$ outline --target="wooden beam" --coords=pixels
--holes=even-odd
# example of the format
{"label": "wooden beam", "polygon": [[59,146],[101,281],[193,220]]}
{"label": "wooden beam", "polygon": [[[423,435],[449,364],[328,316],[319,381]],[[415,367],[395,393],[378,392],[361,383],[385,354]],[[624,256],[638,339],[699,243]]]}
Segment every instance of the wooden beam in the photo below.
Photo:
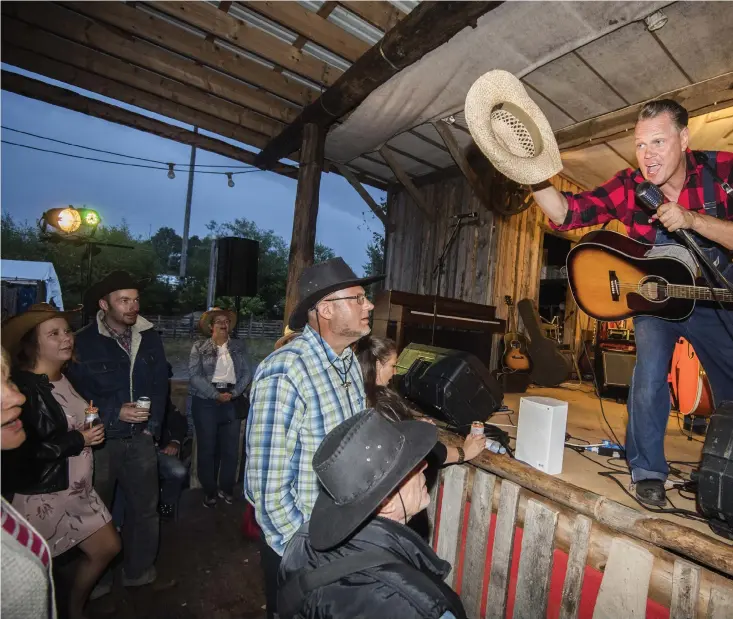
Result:
{"label": "wooden beam", "polygon": [[422,195],[415,186],[411,179],[404,171],[395,159],[393,155],[384,145],[379,151],[380,154],[384,159],[392,170],[395,176],[404,187],[413,200],[424,214],[432,222],[434,218],[434,214],[427,205]]}
{"label": "wooden beam", "polygon": [[198,111],[170,100],[77,68],[26,50],[5,46],[3,50],[3,60],[19,67],[71,85],[85,89],[130,105],[136,106],[172,119],[177,120],[256,147],[261,147],[269,139],[265,135]]}
{"label": "wooden beam", "polygon": [[[205,150],[250,165],[254,163],[255,154],[220,140],[173,125],[106,103],[81,95],[69,90],[11,72],[3,70],[0,76],[3,90],[45,102],[54,105],[120,124]],[[273,172],[292,178],[297,178],[298,168],[281,163]]]}
{"label": "wooden beam", "polygon": [[224,13],[208,3],[202,2],[158,1],[148,3],[159,11],[202,29],[243,49],[258,55],[288,70],[308,78],[319,84],[330,85],[336,82],[342,71],[305,53],[293,49],[290,45],[259,29],[248,25],[230,14]]}
{"label": "wooden beam", "polygon": [[320,180],[322,175],[325,132],[315,125],[307,125],[303,133],[304,137],[301,152],[301,161],[298,175],[292,235],[289,258],[284,319],[286,324],[298,300],[298,281],[304,269],[313,264],[315,246],[316,224],[319,205]]}
{"label": "wooden beam", "polygon": [[[641,102],[613,112],[581,122],[556,132],[556,137],[561,150],[601,143],[621,137],[633,129],[639,112],[646,102]],[[669,98],[675,100],[687,109],[691,117],[729,106],[733,103],[733,71],[720,76],[681,88],[656,97],[655,99]]]}
{"label": "wooden beam", "polygon": [[363,199],[374,214],[382,223],[385,227],[387,224],[386,215],[384,210],[379,206],[359,181],[353,171],[342,164],[337,163],[334,164],[341,174],[357,192]]}
{"label": "wooden beam", "polygon": [[442,168],[441,166],[437,165],[410,153],[393,146],[387,143],[385,147],[391,151],[401,156],[411,160],[424,166],[430,168],[434,171],[441,170]]}
{"label": "wooden beam", "polygon": [[[296,109],[278,98],[248,86],[240,81],[197,64],[195,62],[119,31],[112,27],[96,22],[62,7],[46,2],[40,12],[36,3],[14,2],[0,4],[3,17],[13,17],[44,30],[122,59],[165,76],[195,87],[266,115],[278,121],[290,122],[297,114]],[[43,32],[36,35],[43,36]]]}
{"label": "wooden beam", "polygon": [[317,124],[325,129],[342,116],[355,108],[373,91],[401,70],[410,65],[441,45],[489,11],[502,4],[501,2],[447,2],[423,2],[385,36],[379,43],[364,54],[316,101],[305,108],[295,121],[270,143],[258,156],[258,165],[266,168],[298,148],[303,126],[309,123]]}
{"label": "wooden beam", "polygon": [[121,2],[70,2],[65,5],[86,16],[112,25],[136,36],[188,57],[247,82],[302,106],[312,102],[317,96],[317,91],[293,79],[278,73],[256,61],[252,60],[198,36],[146,11],[135,9]]}
{"label": "wooden beam", "polygon": [[246,7],[259,14],[297,33],[307,39],[352,62],[356,60],[370,48],[370,44],[360,39],[308,9],[295,2],[283,2],[259,1],[254,2],[248,1],[240,2]]}
{"label": "wooden beam", "polygon": [[340,1],[339,3],[347,9],[361,18],[370,23],[384,32],[388,32],[404,17],[404,13],[388,2],[374,1]]}
{"label": "wooden beam", "polygon": [[49,66],[58,64],[54,58],[63,59],[63,63],[102,77],[101,81],[112,80],[131,87],[180,104],[255,132],[264,136],[270,136],[276,133],[283,124],[272,119],[230,102],[202,92],[195,88],[170,79],[110,56],[48,33],[38,36],[38,30],[12,18],[4,18],[2,22],[3,57],[6,62],[27,68],[28,64],[49,64],[35,61],[33,53],[51,59]]}
{"label": "wooden beam", "polygon": [[493,211],[487,188],[482,179],[472,167],[461,147],[453,134],[450,126],[442,120],[438,120],[432,124],[443,140],[451,155],[471,187],[474,193],[484,207],[489,211]]}

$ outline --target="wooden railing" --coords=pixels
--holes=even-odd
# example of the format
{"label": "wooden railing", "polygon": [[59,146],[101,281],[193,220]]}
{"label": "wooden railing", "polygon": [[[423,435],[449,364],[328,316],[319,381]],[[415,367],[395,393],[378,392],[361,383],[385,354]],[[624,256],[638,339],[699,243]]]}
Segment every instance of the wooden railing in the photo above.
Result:
{"label": "wooden railing", "polygon": [[[203,336],[198,327],[198,321],[191,315],[185,317],[165,316],[145,316],[152,322],[162,337],[183,338],[194,338]],[[278,339],[283,333],[283,321],[277,320],[260,320],[251,316],[241,320],[236,326],[237,337],[246,338],[259,338]]]}
{"label": "wooden railing", "polygon": [[[720,619],[733,617],[733,547],[695,530],[645,514],[535,470],[508,457],[485,452],[471,464],[444,468],[432,491],[428,516],[431,526],[431,539],[437,554],[454,566],[446,580],[460,595],[470,619],[504,619],[561,618],[623,619],[640,617]],[[454,436],[441,431],[441,440],[448,444],[457,443]]]}

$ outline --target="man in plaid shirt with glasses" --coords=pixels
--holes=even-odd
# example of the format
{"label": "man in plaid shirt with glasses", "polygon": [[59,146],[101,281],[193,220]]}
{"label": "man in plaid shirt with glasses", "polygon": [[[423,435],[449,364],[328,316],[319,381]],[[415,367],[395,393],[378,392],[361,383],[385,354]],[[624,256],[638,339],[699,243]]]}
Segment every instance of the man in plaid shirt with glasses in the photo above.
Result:
{"label": "man in plaid shirt with glasses", "polygon": [[289,319],[288,325],[293,331],[303,330],[302,334],[266,358],[257,368],[251,389],[251,406],[247,424],[247,457],[245,475],[245,496],[254,507],[256,519],[263,532],[262,563],[265,580],[268,618],[274,615],[279,562],[287,543],[303,523],[309,519],[319,491],[318,480],[312,465],[314,453],[328,432],[365,407],[365,393],[360,367],[351,348],[352,344],[370,332],[370,313],[374,306],[366,297],[363,287],[385,277],[358,278],[340,257],[306,268],[299,280],[299,301]]}
{"label": "man in plaid shirt with glasses", "polygon": [[[605,223],[615,218],[624,223],[631,238],[651,244],[676,243],[675,230],[690,230],[697,238],[704,251],[729,282],[733,282],[730,253],[733,248],[733,198],[727,195],[713,173],[722,180],[733,184],[733,154],[728,152],[694,152],[689,149],[688,112],[674,100],[659,100],[644,104],[634,129],[638,169],[621,171],[605,184],[591,191],[575,195],[560,192],[547,184],[533,188],[535,199],[558,231]],[[682,321],[669,321],[644,315],[634,319],[637,356],[628,403],[629,419],[626,438],[626,454],[638,500],[649,505],[664,506],[666,502],[665,483],[669,470],[664,453],[664,438],[670,411],[670,397],[667,379],[672,353],[678,338],[683,337],[691,342],[708,375],[716,404],[733,398],[733,312],[699,302],[690,317]],[[665,196],[665,201],[652,216],[636,202],[634,190],[645,179],[657,185]]]}

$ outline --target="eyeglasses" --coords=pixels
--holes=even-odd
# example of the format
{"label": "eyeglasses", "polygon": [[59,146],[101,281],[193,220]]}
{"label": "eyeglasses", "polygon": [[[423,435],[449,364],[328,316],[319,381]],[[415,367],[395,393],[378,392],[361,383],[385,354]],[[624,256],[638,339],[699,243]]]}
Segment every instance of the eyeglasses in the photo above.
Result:
{"label": "eyeglasses", "polygon": [[367,299],[367,295],[363,294],[353,296],[339,297],[328,299],[324,299],[321,301],[327,302],[343,300],[356,300],[358,305],[363,305]]}

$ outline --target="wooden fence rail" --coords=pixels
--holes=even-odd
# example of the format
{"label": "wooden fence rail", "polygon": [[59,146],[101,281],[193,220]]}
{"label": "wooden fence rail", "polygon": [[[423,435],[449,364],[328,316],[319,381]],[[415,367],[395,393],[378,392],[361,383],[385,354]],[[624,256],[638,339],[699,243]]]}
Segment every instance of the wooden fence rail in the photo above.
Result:
{"label": "wooden fence rail", "polygon": [[[653,541],[634,534],[633,524],[646,517],[632,509],[630,515],[609,505],[620,517],[612,524],[592,514],[583,513],[582,505],[568,505],[564,499],[570,488],[552,497],[552,492],[538,493],[542,483],[536,481],[532,490],[525,481],[537,475],[579,491],[580,489],[503,456],[485,453],[470,464],[444,468],[431,492],[432,501],[428,513],[432,544],[439,556],[454,566],[446,580],[461,596],[469,619],[556,619],[619,619],[651,617],[718,619],[733,617],[733,580],[726,568],[733,548],[699,532],[666,520],[669,528],[656,526],[657,517],[645,520],[645,525],[656,534]],[[687,535],[699,542],[703,537],[715,551],[712,555],[686,551],[687,546],[679,539]],[[582,490],[589,501],[615,502],[586,490]],[[521,483],[508,480],[508,475],[518,476],[516,467],[524,467]],[[452,436],[441,431],[441,441],[451,444]],[[667,549],[676,544],[675,553]]]}
{"label": "wooden fence rail", "polygon": [[[146,316],[154,325],[162,337],[183,338],[196,338],[202,335],[198,327],[198,320],[192,315],[182,317],[157,315],[159,316]],[[251,316],[242,320],[237,324],[236,331],[237,337],[246,338],[257,338],[278,339],[283,333],[283,321],[275,320],[259,320]]]}

